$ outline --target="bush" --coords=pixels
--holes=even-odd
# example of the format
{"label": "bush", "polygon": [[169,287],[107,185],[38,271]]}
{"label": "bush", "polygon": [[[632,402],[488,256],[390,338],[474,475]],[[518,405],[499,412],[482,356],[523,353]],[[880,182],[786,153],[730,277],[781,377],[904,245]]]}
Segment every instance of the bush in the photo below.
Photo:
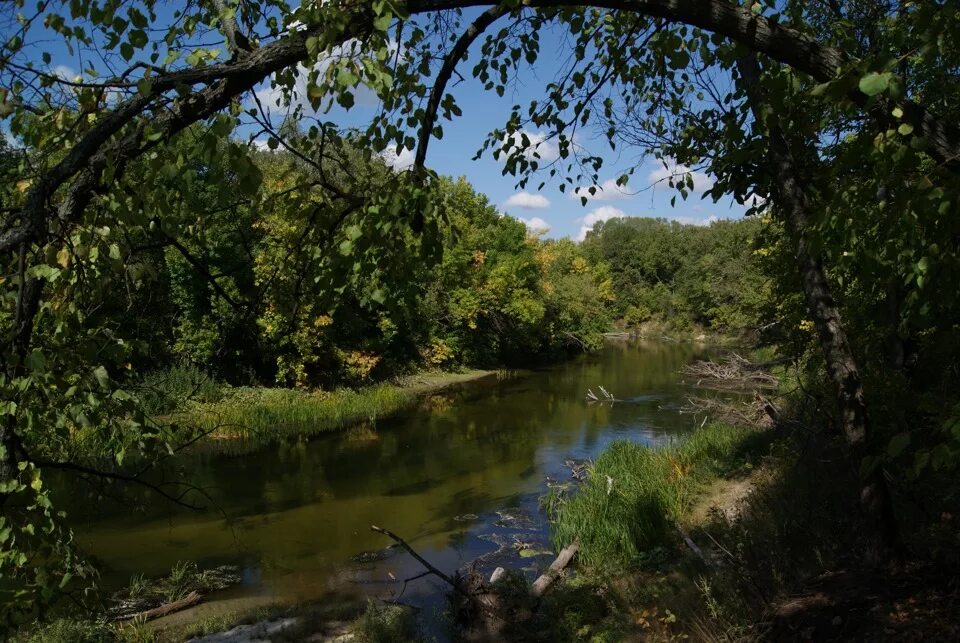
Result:
{"label": "bush", "polygon": [[149,414],[158,415],[170,413],[185,406],[189,401],[214,402],[222,398],[222,386],[204,371],[197,367],[189,364],[182,364],[152,372],[142,377],[135,387],[144,410]]}
{"label": "bush", "polygon": [[355,632],[358,641],[365,643],[408,643],[416,638],[415,622],[410,609],[399,605],[386,604],[371,600],[368,604],[365,612],[357,622]]}

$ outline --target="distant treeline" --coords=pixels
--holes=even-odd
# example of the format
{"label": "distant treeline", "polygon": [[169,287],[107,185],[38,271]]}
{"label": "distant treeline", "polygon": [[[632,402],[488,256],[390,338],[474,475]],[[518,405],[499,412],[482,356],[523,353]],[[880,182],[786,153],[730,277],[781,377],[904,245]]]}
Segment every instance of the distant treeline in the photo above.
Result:
{"label": "distant treeline", "polygon": [[762,223],[758,217],[734,221],[718,221],[706,226],[685,225],[664,219],[644,218],[613,219],[596,224],[582,245],[582,251],[592,265],[603,265],[610,275],[616,297],[607,305],[611,315],[631,328],[648,321],[661,322],[678,329],[701,327],[727,331],[758,327],[769,311],[771,289],[760,259],[764,252],[760,245]]}

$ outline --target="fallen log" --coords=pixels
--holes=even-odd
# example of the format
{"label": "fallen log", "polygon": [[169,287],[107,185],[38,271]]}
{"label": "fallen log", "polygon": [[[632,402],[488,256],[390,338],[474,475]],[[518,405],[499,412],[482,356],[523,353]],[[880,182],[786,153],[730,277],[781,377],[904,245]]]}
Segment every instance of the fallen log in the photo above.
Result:
{"label": "fallen log", "polygon": [[701,548],[695,543],[687,532],[678,524],[677,528],[681,537],[685,543],[696,556],[701,560],[706,563],[708,562]]}
{"label": "fallen log", "polygon": [[176,601],[166,603],[157,607],[143,611],[121,619],[124,621],[147,621],[162,617],[188,608],[198,604],[202,601],[202,597],[197,591],[192,591],[186,596]]}
{"label": "fallen log", "polygon": [[579,548],[578,542],[574,542],[561,551],[555,560],[550,566],[547,571],[535,580],[530,590],[530,595],[535,598],[540,598],[549,588],[561,573],[571,561]]}

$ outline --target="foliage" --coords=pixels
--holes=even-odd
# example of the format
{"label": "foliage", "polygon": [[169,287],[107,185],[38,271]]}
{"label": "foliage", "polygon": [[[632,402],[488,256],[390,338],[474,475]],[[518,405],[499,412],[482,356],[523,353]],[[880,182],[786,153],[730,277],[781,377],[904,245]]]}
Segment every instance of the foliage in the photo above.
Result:
{"label": "foliage", "polygon": [[588,233],[583,245],[583,253],[595,265],[600,265],[609,270],[616,299],[610,303],[611,313],[632,328],[650,320],[665,321],[677,326],[695,324],[719,330],[735,330],[758,327],[763,322],[770,297],[768,279],[755,255],[761,224],[755,219],[715,222],[703,228],[659,219],[626,218],[599,222]]}
{"label": "foliage", "polygon": [[135,385],[136,392],[146,413],[155,416],[169,413],[191,401],[204,402],[217,402],[222,395],[221,386],[208,373],[193,365],[183,364],[171,366],[161,370],[155,370],[142,377]]}
{"label": "foliage", "polygon": [[[419,165],[410,172],[391,172],[377,154],[387,149],[423,152],[461,110],[445,87],[444,54],[456,64],[472,47],[451,47],[469,20],[458,2],[289,3],[279,0],[164,5],[155,1],[27,3],[20,0],[4,9],[0,64],[0,118],[15,143],[0,150],[2,372],[0,376],[0,618],[5,626],[30,615],[85,573],[74,554],[69,531],[43,484],[41,469],[124,468],[136,457],[151,462],[196,437],[192,431],[149,419],[134,389],[139,373],[190,360],[231,383],[274,382],[303,387],[364,382],[421,362],[493,362],[593,345],[603,324],[586,312],[623,287],[616,312],[637,323],[657,314],[723,327],[757,323],[758,285],[733,232],[683,270],[668,234],[635,264],[604,259],[581,266],[573,248],[528,240],[519,222],[498,218],[482,200]],[[849,334],[874,412],[863,471],[886,467],[892,479],[948,475],[957,463],[958,275],[957,80],[960,33],[957,3],[880,0],[820,3],[792,0],[669,2],[649,1],[621,11],[576,4],[557,8],[510,3],[492,8],[487,25],[509,13],[511,24],[485,37],[470,73],[484,88],[504,97],[522,66],[538,60],[541,34],[559,29],[571,49],[539,100],[513,106],[503,128],[490,132],[484,144],[524,186],[536,173],[567,188],[597,184],[604,160],[581,151],[574,138],[578,128],[593,127],[610,143],[712,172],[711,198],[766,198],[780,241],[768,246],[780,337],[813,372],[837,373],[817,301],[808,320],[797,296],[796,249],[812,247],[813,271],[826,280],[844,314],[828,321]],[[803,225],[786,220],[785,183],[765,160],[768,116],[775,116],[796,154],[806,208]],[[382,103],[369,127],[347,133],[313,116],[334,104],[349,109],[365,87]],[[82,65],[80,82],[63,77],[42,45],[56,37]],[[292,116],[283,129],[266,116],[258,88],[266,81]],[[739,65],[759,52],[764,54],[761,90],[751,96]],[[524,129],[529,125],[556,141],[561,158],[548,164]],[[694,193],[692,174],[682,171],[668,182],[684,200]],[[242,125],[265,136],[269,152],[257,152],[237,133]],[[827,356],[813,354],[815,326]],[[625,186],[640,164],[615,181]]]}
{"label": "foliage", "polygon": [[501,215],[482,196],[476,195],[464,180],[449,185],[450,243],[427,294],[423,317],[438,322],[432,333],[464,362],[475,364],[511,363],[554,352],[598,347],[607,325],[606,317],[596,314],[609,294],[610,287],[605,273],[588,265],[575,245],[568,241],[544,241],[528,235],[524,223]]}

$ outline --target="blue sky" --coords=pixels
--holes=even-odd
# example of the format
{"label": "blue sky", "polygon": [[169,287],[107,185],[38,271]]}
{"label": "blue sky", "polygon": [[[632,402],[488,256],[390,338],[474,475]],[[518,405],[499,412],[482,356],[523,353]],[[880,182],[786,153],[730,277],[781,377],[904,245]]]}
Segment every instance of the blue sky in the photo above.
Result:
{"label": "blue sky", "polygon": [[[612,154],[605,139],[592,138],[589,128],[578,130],[576,142],[590,153],[605,157],[599,183],[602,188],[585,206],[569,189],[564,193],[559,190],[559,180],[550,181],[547,170],[531,179],[523,190],[517,187],[517,177],[502,174],[503,163],[495,159],[489,149],[479,160],[472,160],[489,132],[503,127],[513,104],[527,105],[533,99],[541,99],[544,86],[552,80],[565,53],[562,40],[557,34],[547,32],[541,35],[541,55],[534,65],[523,69],[513,86],[501,97],[492,91],[484,91],[481,83],[471,78],[469,72],[478,59],[483,36],[474,43],[468,59],[458,66],[463,79],[449,87],[463,113],[452,121],[441,121],[445,137],[430,142],[427,164],[441,174],[456,177],[465,176],[478,192],[485,193],[493,204],[509,215],[524,220],[530,228],[548,237],[581,239],[594,222],[620,216],[643,216],[660,217],[706,226],[711,220],[743,217],[745,208],[726,197],[716,204],[710,199],[701,199],[702,193],[713,185],[712,178],[701,172],[693,172],[694,191],[685,202],[677,197],[675,207],[671,207],[671,199],[678,194],[665,181],[673,173],[683,174],[686,168],[674,166],[665,169],[663,162],[652,157],[642,158],[637,150],[621,150]],[[364,126],[377,111],[376,97],[369,91],[357,95],[357,104],[348,112],[335,107],[326,117],[345,126]],[[542,161],[550,161],[558,155],[557,145],[547,140],[537,149]],[[637,168],[626,187],[618,189],[614,180],[632,166]],[[393,160],[400,169],[413,160],[413,153],[409,149]],[[530,140],[544,138],[546,133],[527,129]],[[542,190],[536,190],[542,181],[548,181]]]}
{"label": "blue sky", "polygon": [[[604,156],[605,162],[600,174],[600,189],[585,207],[576,195],[560,193],[558,180],[550,182],[546,172],[530,180],[524,191],[516,187],[516,177],[502,174],[503,164],[488,151],[479,160],[472,160],[489,132],[503,126],[513,104],[527,105],[531,99],[538,98],[545,84],[553,78],[563,54],[562,38],[547,32],[541,36],[541,56],[536,64],[523,70],[513,87],[502,98],[484,89],[468,75],[479,56],[480,38],[472,49],[470,59],[459,66],[465,79],[450,88],[463,112],[462,116],[451,122],[443,121],[444,139],[431,141],[427,164],[443,175],[466,177],[477,191],[485,193],[491,202],[507,214],[524,220],[530,228],[550,237],[568,237],[579,239],[594,222],[618,216],[651,216],[675,219],[687,223],[704,224],[719,218],[739,218],[745,209],[727,198],[715,204],[709,199],[700,200],[701,193],[712,186],[710,176],[694,172],[694,193],[685,201],[677,198],[676,207],[671,207],[670,200],[676,193],[663,180],[672,172],[683,172],[685,167],[665,169],[662,162],[653,158],[641,159],[636,151],[621,150],[612,155],[605,140],[592,138],[589,128],[578,131],[576,143],[591,153]],[[368,91],[348,113],[337,107],[321,118],[346,126],[364,126],[376,112],[376,99]],[[76,55],[70,56],[63,45],[46,39],[42,47],[54,57],[49,68],[64,76],[73,76],[81,67]],[[548,140],[538,150],[544,162],[557,157],[557,146]],[[624,189],[616,188],[614,179],[631,167],[638,168]],[[412,152],[404,151],[395,161],[399,168],[412,159]],[[527,129],[532,141],[545,133]],[[540,192],[536,189],[541,181],[549,181]],[[270,92],[266,84],[259,89],[264,95]]]}

